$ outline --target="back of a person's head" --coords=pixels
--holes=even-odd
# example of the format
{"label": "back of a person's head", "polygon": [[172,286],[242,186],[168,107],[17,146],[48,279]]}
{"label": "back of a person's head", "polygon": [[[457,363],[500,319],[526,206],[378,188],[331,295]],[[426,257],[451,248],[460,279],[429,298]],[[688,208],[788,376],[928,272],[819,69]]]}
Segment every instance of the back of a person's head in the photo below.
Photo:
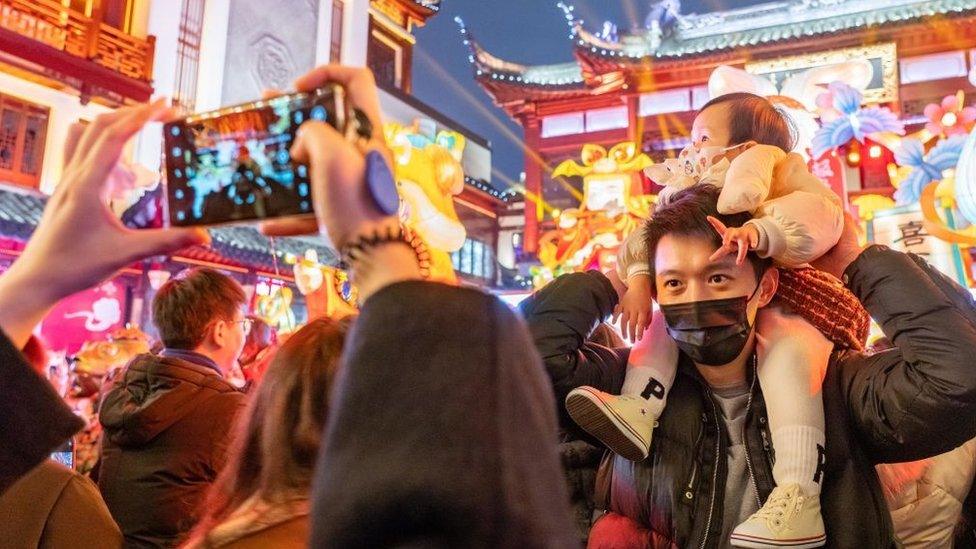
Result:
{"label": "back of a person's head", "polygon": [[706,103],[698,112],[703,112],[708,108],[721,105],[726,109],[729,126],[729,145],[736,145],[752,141],[761,144],[776,146],[787,152],[792,150],[796,141],[796,130],[790,120],[766,98],[746,92],[736,92],[719,96]]}
{"label": "back of a person's head", "polygon": [[[740,227],[753,217],[747,212],[732,214],[722,214],[718,212],[717,205],[720,189],[710,184],[698,184],[673,194],[668,204],[655,211],[653,215],[645,224],[643,228],[644,241],[647,248],[652,278],[655,274],[655,261],[657,246],[661,239],[668,235],[686,237],[696,237],[706,239],[712,242],[716,249],[722,244],[722,239],[708,221],[708,217],[714,217],[728,227]],[[770,266],[771,260],[760,258],[756,253],[749,253],[747,257],[758,276]]]}
{"label": "back of a person's head", "polygon": [[153,301],[152,308],[153,321],[159,333],[159,337],[166,348],[190,350],[196,348],[205,340],[207,328],[216,320],[233,320],[236,314],[246,302],[246,297],[240,285],[229,277],[211,269],[202,268],[185,271],[170,280],[160,288]]}
{"label": "back of a person's head", "polygon": [[299,495],[307,496],[328,412],[328,395],[336,374],[346,335],[353,317],[340,320],[321,318],[312,321],[289,337],[279,348],[264,375],[253,392],[247,409],[240,419],[230,453],[231,458],[210,492],[203,509],[205,516],[192,537],[203,540],[209,530],[250,497],[257,496],[271,503]]}

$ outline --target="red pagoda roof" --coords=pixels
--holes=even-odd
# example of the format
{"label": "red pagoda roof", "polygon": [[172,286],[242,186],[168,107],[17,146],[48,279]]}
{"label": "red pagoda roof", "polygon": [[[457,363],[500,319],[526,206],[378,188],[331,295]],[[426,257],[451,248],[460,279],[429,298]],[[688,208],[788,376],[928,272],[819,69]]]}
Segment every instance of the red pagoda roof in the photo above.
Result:
{"label": "red pagoda roof", "polygon": [[457,19],[475,71],[475,78],[501,106],[530,101],[580,97],[604,94],[626,87],[633,74],[690,62],[718,64],[741,61],[743,49],[776,49],[837,35],[849,34],[869,28],[892,28],[935,18],[943,21],[976,15],[976,0],[781,0],[748,7],[712,13],[684,15],[680,13],[680,0],[662,0],[654,4],[642,28],[618,33],[615,25],[606,21],[599,33],[587,30],[571,5],[559,2],[569,28],[576,63],[528,66],[501,59],[486,51],[473,37],[461,20]]}

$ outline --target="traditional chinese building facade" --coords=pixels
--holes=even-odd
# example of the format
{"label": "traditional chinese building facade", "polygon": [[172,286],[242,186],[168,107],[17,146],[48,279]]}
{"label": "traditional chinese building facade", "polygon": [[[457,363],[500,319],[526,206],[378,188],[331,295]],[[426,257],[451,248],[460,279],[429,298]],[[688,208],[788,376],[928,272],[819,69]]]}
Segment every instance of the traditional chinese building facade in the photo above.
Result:
{"label": "traditional chinese building facade", "polygon": [[[969,104],[976,95],[974,84],[966,77],[976,64],[976,0],[792,0],[700,15],[682,15],[679,1],[667,0],[654,5],[642,28],[625,32],[606,22],[599,33],[586,29],[570,5],[559,4],[570,30],[568,44],[576,60],[570,63],[530,66],[498,58],[482,47],[475,38],[478,29],[460,29],[470,52],[475,78],[496,103],[523,127],[525,144],[533,152],[525,157],[525,224],[523,241],[525,252],[536,252],[542,229],[552,227],[552,211],[575,205],[571,188],[580,189],[581,180],[550,177],[554,166],[578,154],[585,143],[599,144],[608,148],[621,141],[633,141],[657,161],[684,147],[694,114],[709,98],[708,79],[717,66],[732,66],[766,78],[777,88],[795,74],[850,60],[868,60],[873,70],[864,90],[865,102],[890,107],[912,130],[926,121],[921,112],[926,104],[939,102],[947,93],[963,90]],[[881,147],[867,146],[864,151],[850,151],[845,162],[832,166],[845,172],[846,191],[852,196],[867,194],[892,195],[886,168],[892,153]]]}
{"label": "traditional chinese building facade", "polygon": [[[331,62],[370,67],[377,76],[385,119],[408,125],[419,119],[432,132],[447,130],[463,134],[466,146],[460,161],[466,175],[464,187],[452,200],[468,237],[452,257],[464,281],[494,287],[498,279],[494,250],[498,231],[498,212],[512,195],[504,195],[491,187],[491,148],[489,142],[410,95],[413,30],[440,11],[438,0],[55,0],[0,0],[0,274],[16,259],[40,218],[47,197],[60,181],[63,166],[62,149],[70,124],[89,121],[120,106],[166,96],[189,111],[202,111],[258,98],[264,89],[289,89],[294,78],[315,66]],[[209,266],[236,277],[254,298],[256,311],[269,287],[291,287],[289,307],[300,323],[306,316],[305,298],[296,286],[293,265],[311,250],[324,267],[337,263],[337,255],[314,238],[282,238],[271,241],[249,226],[211,228],[213,244],[130,266],[109,284],[86,293],[75,305],[83,309],[96,302],[107,303],[105,290],[119,307],[102,308],[110,313],[91,335],[96,340],[129,320],[149,328],[148,305],[153,293],[171,274],[189,266]],[[141,133],[125,154],[127,161],[141,165],[157,181],[160,165],[161,135],[157,126]],[[71,318],[48,319],[61,327],[76,321]],[[348,287],[332,292],[349,297]]]}

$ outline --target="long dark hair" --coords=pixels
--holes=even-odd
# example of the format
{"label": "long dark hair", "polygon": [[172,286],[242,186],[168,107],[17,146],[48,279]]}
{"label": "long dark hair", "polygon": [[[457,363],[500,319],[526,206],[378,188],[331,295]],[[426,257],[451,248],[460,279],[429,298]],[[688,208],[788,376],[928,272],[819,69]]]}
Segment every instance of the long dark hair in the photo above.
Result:
{"label": "long dark hair", "polygon": [[224,520],[245,501],[256,495],[270,502],[309,488],[328,411],[328,394],[337,370],[345,339],[352,317],[338,321],[326,318],[313,320],[294,334],[280,347],[253,395],[246,411],[238,421],[236,435],[231,445],[228,462],[204,500],[203,517],[190,536],[190,540],[202,540],[212,528]]}

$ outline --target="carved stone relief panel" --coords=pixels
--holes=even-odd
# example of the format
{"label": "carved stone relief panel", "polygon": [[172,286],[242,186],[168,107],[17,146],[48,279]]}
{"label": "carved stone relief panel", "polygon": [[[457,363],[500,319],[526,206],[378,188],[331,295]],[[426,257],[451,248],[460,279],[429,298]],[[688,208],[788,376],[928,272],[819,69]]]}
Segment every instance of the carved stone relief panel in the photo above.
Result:
{"label": "carved stone relief panel", "polygon": [[[222,91],[222,104],[226,105],[244,102],[259,98],[263,89],[287,89],[296,77],[311,69],[314,64],[319,0],[235,0],[231,3]],[[201,83],[206,82],[206,75],[201,75]]]}

